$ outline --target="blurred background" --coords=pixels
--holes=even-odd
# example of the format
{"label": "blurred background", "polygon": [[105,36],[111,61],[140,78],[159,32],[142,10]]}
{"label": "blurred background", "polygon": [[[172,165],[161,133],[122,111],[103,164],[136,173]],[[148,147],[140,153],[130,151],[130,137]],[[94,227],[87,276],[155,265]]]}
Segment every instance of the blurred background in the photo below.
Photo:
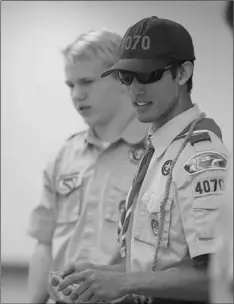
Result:
{"label": "blurred background", "polygon": [[42,171],[48,160],[52,158],[67,137],[85,127],[84,123],[73,108],[68,90],[64,84],[63,65],[60,50],[86,30],[106,27],[123,35],[128,27],[142,18],[154,15],[178,21],[188,29],[193,38],[196,56],[194,80],[194,88],[192,92],[192,99],[209,116],[213,117],[222,129],[225,144],[232,152],[233,138],[233,38],[231,28],[233,14],[227,1],[79,1],[1,1],[1,8],[1,144],[1,274],[1,303],[27,303],[27,269],[34,243],[26,234],[30,212],[40,199],[42,187]]}

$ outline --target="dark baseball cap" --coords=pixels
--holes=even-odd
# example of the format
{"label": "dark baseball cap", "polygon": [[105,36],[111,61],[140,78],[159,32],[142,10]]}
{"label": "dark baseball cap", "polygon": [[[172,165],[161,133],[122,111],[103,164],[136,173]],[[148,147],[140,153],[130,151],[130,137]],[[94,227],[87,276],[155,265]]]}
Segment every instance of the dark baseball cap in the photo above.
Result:
{"label": "dark baseball cap", "polygon": [[115,71],[128,71],[142,73],[152,72],[163,68],[172,61],[194,61],[195,59],[194,48],[191,36],[187,30],[180,24],[171,20],[159,18],[155,16],[142,19],[128,29],[123,38],[120,45],[120,60],[108,70],[102,74],[102,78],[110,74]]}

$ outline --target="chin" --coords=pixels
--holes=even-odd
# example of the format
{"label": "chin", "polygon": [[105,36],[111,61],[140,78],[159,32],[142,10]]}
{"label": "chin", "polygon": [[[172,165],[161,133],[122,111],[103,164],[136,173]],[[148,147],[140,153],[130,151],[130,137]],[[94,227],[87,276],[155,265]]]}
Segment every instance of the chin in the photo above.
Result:
{"label": "chin", "polygon": [[137,115],[138,120],[143,123],[151,123],[155,120],[151,118],[153,117],[141,116]]}
{"label": "chin", "polygon": [[95,126],[96,122],[92,117],[82,117],[84,121],[88,126],[93,127]]}

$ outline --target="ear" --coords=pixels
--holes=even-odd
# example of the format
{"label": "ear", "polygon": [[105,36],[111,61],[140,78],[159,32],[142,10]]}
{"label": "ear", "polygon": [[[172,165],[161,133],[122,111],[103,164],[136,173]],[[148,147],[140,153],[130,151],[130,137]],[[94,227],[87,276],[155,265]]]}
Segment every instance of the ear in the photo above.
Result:
{"label": "ear", "polygon": [[192,76],[194,67],[192,62],[187,61],[185,62],[184,62],[178,70],[177,77],[178,84],[182,86],[183,85],[187,82],[190,77]]}

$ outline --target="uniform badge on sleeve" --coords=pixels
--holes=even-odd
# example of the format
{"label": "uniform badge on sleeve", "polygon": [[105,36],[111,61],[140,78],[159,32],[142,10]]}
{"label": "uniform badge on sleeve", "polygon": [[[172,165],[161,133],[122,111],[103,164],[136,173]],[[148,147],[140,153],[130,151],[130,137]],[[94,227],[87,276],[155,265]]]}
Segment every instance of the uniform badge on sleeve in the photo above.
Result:
{"label": "uniform badge on sleeve", "polygon": [[207,152],[202,152],[197,154],[193,157],[191,158],[185,163],[184,168],[185,172],[191,175],[210,170],[215,170],[220,169],[225,170],[227,167],[227,159],[222,155],[216,152],[209,151]]}
{"label": "uniform badge on sleeve", "polygon": [[165,176],[169,174],[170,172],[171,167],[173,162],[172,160],[169,160],[165,162],[162,168],[162,174]]}
{"label": "uniform badge on sleeve", "polygon": [[155,237],[156,238],[157,238],[159,230],[159,224],[158,220],[154,218],[154,219],[151,220],[151,226],[153,234]]}
{"label": "uniform badge on sleeve", "polygon": [[219,177],[217,178],[208,178],[200,180],[197,181],[193,183],[193,194],[194,198],[196,198],[204,196],[217,194],[221,194],[224,192],[225,188],[225,183],[223,178]]}
{"label": "uniform badge on sleeve", "polygon": [[129,152],[129,159],[130,159],[132,163],[137,164],[138,164],[141,159],[143,156],[146,150],[145,146],[143,145],[139,146],[136,146],[130,149]]}

